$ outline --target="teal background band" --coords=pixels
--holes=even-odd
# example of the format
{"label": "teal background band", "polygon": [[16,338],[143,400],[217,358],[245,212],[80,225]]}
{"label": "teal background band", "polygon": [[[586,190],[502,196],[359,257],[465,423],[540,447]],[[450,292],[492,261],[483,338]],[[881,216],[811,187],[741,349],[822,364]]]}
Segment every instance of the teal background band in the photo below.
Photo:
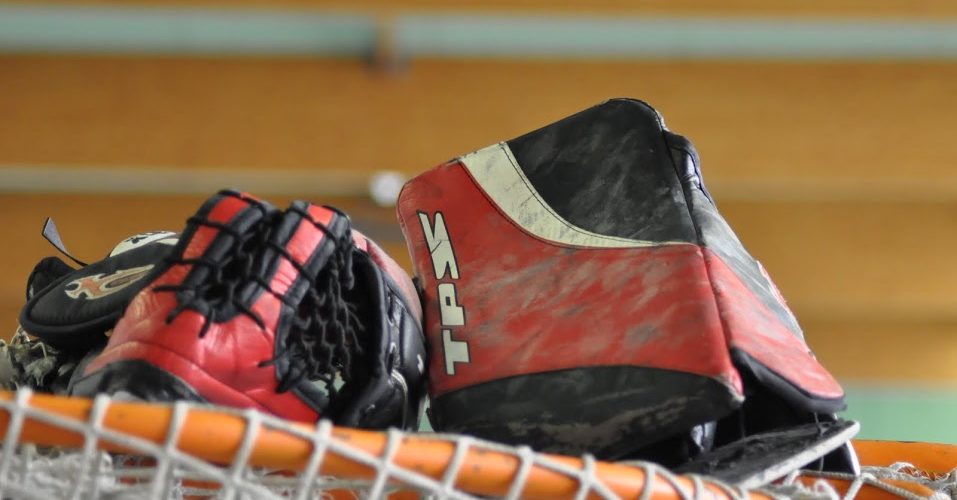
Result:
{"label": "teal background band", "polygon": [[957,444],[957,388],[942,387],[936,388],[931,387],[883,386],[857,384],[853,385],[845,384],[849,409],[841,415],[846,418],[857,420],[861,422],[860,438],[936,442]]}
{"label": "teal background band", "polygon": [[362,16],[345,14],[314,14],[267,10],[143,7],[65,6],[25,6],[0,4],[0,51],[35,53],[104,53],[127,54],[148,53],[171,54],[280,55],[352,56],[372,52],[376,39],[374,22]]}
{"label": "teal background band", "polygon": [[[555,16],[451,14],[396,15],[387,26],[396,53],[411,57],[638,58],[909,59],[957,59],[957,26],[956,22],[759,18],[678,18],[623,16]],[[148,53],[171,54],[363,56],[372,53],[383,31],[371,15],[341,11],[177,7],[36,5],[0,4],[0,53]]]}

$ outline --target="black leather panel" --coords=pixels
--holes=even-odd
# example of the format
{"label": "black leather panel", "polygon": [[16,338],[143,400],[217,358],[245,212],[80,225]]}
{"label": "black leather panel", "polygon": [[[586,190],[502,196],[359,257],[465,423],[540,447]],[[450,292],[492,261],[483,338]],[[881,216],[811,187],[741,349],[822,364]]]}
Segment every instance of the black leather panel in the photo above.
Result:
{"label": "black leather panel", "polygon": [[695,234],[680,186],[676,179],[663,133],[663,126],[656,111],[641,101],[615,98],[545,127],[507,142],[518,163],[534,188],[556,213],[569,222],[585,230],[605,235],[652,241],[695,241]]}
{"label": "black leather panel", "polygon": [[774,313],[778,319],[803,341],[803,333],[795,317],[773,293],[775,288],[757,262],[747,251],[734,232],[720,214],[704,187],[700,177],[700,167],[697,153],[689,141],[683,137],[669,134],[669,142],[672,146],[672,155],[675,167],[680,175],[686,196],[687,203],[691,210],[692,218],[697,227],[699,244],[715,253],[725,264],[729,266],[761,303]]}
{"label": "black leather panel", "polygon": [[718,419],[729,413],[740,404],[737,393],[712,378],[676,371],[633,366],[603,366],[572,369],[512,377],[472,386],[439,396],[432,401],[433,426],[436,430],[469,434],[514,445],[528,445],[540,451],[569,454],[593,453],[597,458],[612,459],[627,456],[652,443],[684,433],[693,426]]}
{"label": "black leather panel", "polygon": [[628,99],[613,99],[507,142],[520,167],[534,188],[556,213],[575,226],[598,234],[659,242],[682,241],[701,245],[713,251],[740,276],[746,285],[795,335],[803,340],[801,328],[791,314],[772,292],[773,286],[718,212],[702,180],[698,156],[690,141],[665,129],[658,113],[644,102]]}

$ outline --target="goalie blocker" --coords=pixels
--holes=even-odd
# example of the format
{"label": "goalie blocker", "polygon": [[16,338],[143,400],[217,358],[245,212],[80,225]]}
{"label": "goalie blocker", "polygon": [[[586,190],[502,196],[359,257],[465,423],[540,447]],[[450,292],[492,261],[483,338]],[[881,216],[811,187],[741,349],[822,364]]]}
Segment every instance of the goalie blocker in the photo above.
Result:
{"label": "goalie blocker", "polygon": [[[833,413],[845,408],[843,389],[809,351],[797,322],[761,265],[751,257],[719,214],[701,179],[698,157],[690,141],[667,130],[655,109],[640,101],[617,98],[520,137],[488,147],[442,165],[408,182],[398,200],[398,213],[422,289],[430,357],[431,418],[436,430],[466,433],[550,452],[592,453],[601,458],[651,458],[671,466],[748,435],[833,419]],[[846,447],[827,458],[829,468],[853,469],[853,451]]]}

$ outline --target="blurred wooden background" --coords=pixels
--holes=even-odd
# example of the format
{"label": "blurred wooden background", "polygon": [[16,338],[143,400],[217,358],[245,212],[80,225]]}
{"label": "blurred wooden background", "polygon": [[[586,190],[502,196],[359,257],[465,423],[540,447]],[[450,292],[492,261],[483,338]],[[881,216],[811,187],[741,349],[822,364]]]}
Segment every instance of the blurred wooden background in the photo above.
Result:
{"label": "blurred wooden background", "polygon": [[[644,98],[662,112],[672,130],[690,136],[702,156],[705,177],[723,213],[751,252],[764,263],[795,311],[817,356],[841,379],[946,384],[957,382],[957,267],[951,253],[957,241],[957,62],[948,58],[897,57],[856,59],[656,58],[412,58],[390,70],[350,57],[71,53],[47,50],[0,52],[0,169],[32,169],[39,175],[57,168],[109,167],[125,172],[158,167],[229,174],[238,171],[283,175],[324,169],[360,175],[388,169],[412,176],[450,158],[527,131],[613,96]],[[179,193],[76,193],[0,188],[0,214],[8,240],[1,253],[6,271],[0,277],[0,325],[13,332],[27,274],[38,259],[54,252],[38,234],[44,217],[54,216],[69,248],[81,258],[95,259],[124,237],[143,230],[179,229],[204,197]],[[590,4],[589,13],[754,19],[801,17],[884,22],[888,19],[941,22],[957,17],[952,1],[843,0],[770,2],[738,0],[721,4],[699,0],[637,2],[606,0]],[[279,6],[321,14],[325,8],[385,16],[449,8],[432,0],[336,2],[327,1],[183,0],[175,4],[221,8]],[[314,199],[343,206],[406,265],[409,260],[391,208],[382,208],[363,197]],[[451,10],[460,15],[478,12],[575,15],[579,4],[499,0],[461,3]],[[282,205],[300,193],[278,193],[269,199]],[[234,186],[256,193],[257,185]],[[128,2],[89,2],[100,6]],[[46,8],[63,4],[34,2]]]}

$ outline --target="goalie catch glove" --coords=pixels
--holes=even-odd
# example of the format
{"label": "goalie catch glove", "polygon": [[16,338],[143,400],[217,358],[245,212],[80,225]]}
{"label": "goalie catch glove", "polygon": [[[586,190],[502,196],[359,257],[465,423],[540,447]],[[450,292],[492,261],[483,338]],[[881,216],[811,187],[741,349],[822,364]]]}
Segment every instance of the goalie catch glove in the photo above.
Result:
{"label": "goalie catch glove", "polygon": [[262,410],[302,422],[331,417],[338,424],[361,427],[416,426],[425,373],[425,346],[420,324],[421,309],[410,280],[395,262],[364,236],[351,230],[349,218],[337,210],[296,201],[285,212],[244,193],[224,191],[208,200],[191,219],[169,258],[150,273],[148,285],[134,298],[116,326],[104,351],[87,366],[72,392],[86,396],[104,392],[157,401],[181,399]]}

